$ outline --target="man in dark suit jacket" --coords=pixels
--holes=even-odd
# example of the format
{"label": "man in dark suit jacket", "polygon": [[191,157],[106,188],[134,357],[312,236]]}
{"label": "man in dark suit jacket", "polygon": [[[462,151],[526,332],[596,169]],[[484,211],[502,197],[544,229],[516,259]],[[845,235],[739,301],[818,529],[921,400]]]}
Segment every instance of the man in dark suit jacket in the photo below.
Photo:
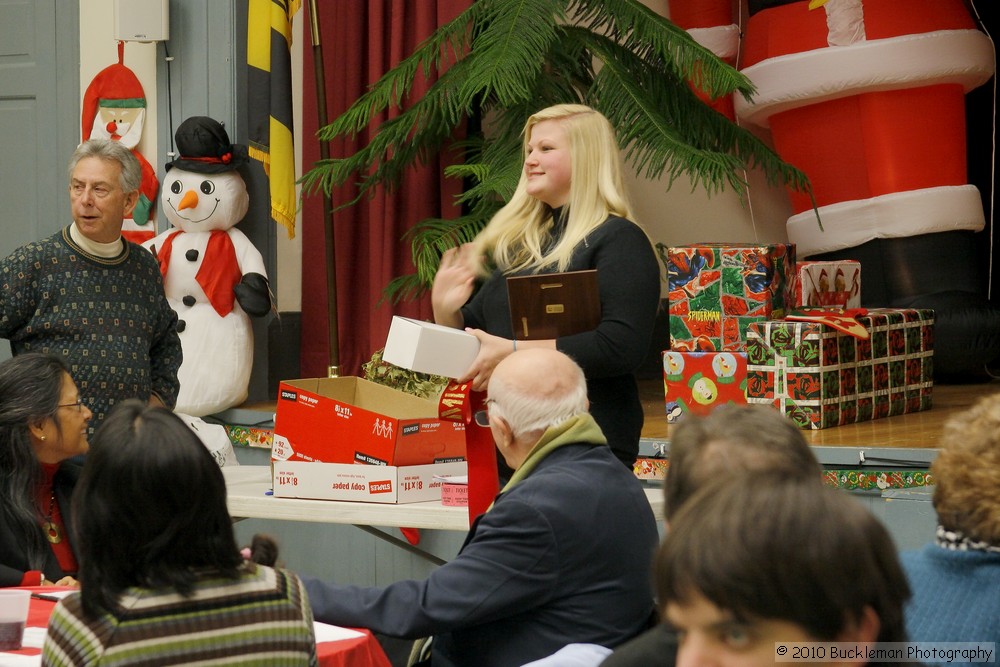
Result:
{"label": "man in dark suit jacket", "polygon": [[436,667],[467,665],[494,667],[516,666],[550,655],[569,643],[587,643],[615,647],[645,630],[654,609],[649,566],[658,539],[656,522],[640,484],[609,450],[605,438],[587,411],[586,383],[582,371],[568,356],[551,349],[528,349],[516,352],[497,364],[488,386],[488,422],[497,446],[514,473],[489,510],[475,521],[458,555],[423,581],[400,581],[384,588],[363,588],[325,583],[304,577],[316,620],[342,625],[366,627],[389,636],[413,638],[434,635],[431,664]]}

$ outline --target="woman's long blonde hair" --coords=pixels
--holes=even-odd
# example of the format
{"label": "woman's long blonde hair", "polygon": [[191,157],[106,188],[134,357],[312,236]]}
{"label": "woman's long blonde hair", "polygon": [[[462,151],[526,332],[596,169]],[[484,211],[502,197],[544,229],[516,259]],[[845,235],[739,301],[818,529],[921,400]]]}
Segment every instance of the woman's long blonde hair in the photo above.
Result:
{"label": "woman's long blonde hair", "polygon": [[566,229],[560,241],[543,255],[553,224],[551,207],[526,193],[527,179],[523,169],[516,190],[508,203],[496,213],[475,241],[477,251],[491,256],[496,266],[506,273],[552,267],[559,271],[566,270],[575,247],[610,215],[634,219],[624,188],[622,159],[612,126],[604,116],[588,106],[575,104],[562,104],[546,108],[529,117],[523,131],[523,148],[526,156],[532,127],[541,121],[558,120],[565,131],[569,143],[571,172],[569,200],[562,213],[566,218]]}

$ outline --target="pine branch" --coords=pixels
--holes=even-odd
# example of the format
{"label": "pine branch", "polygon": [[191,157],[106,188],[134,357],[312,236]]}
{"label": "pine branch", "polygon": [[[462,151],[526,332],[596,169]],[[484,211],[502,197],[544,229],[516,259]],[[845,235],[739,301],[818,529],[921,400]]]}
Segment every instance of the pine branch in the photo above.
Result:
{"label": "pine branch", "polygon": [[472,241],[483,227],[488,217],[488,212],[484,210],[478,214],[462,216],[454,219],[443,219],[435,218],[423,220],[406,233],[406,237],[411,241],[412,255],[420,282],[426,286],[430,286],[432,282],[442,255],[447,249]]}
{"label": "pine branch", "polygon": [[[505,106],[518,103],[526,99],[532,83],[539,77],[543,63],[538,54],[546,53],[560,30],[559,24],[565,22],[564,8],[565,0],[510,0],[506,2],[484,3],[480,29],[474,31],[466,83],[461,90],[461,96],[471,98],[496,98],[498,104]],[[525,29],[530,24],[532,29]]]}
{"label": "pine branch", "polygon": [[[466,213],[456,220],[431,219],[419,223],[408,232],[417,273],[392,280],[385,293],[395,299],[413,297],[430,285],[443,250],[471,239],[515,189],[523,161],[521,132],[528,115],[556,103],[582,102],[601,110],[617,129],[626,160],[648,179],[666,178],[666,189],[683,173],[712,195],[727,187],[743,194],[745,169],[759,167],[772,185],[783,184],[811,194],[808,179],[758,138],[704,104],[692,91],[692,84],[713,98],[736,93],[749,100],[755,91],[750,80],[693,40],[685,31],[636,0],[477,0],[466,11],[439,29],[373,85],[340,116],[318,132],[322,141],[370,135],[361,148],[346,156],[317,162],[301,179],[306,193],[327,192],[351,182],[350,201],[336,203],[339,208],[353,205],[381,186],[392,189],[412,166],[427,163],[444,145],[464,153],[464,163],[446,167],[446,177],[464,179],[463,193],[456,199]],[[483,119],[484,131],[455,143],[454,129],[473,116]],[[420,97],[412,97],[413,82],[419,73],[434,81]]]}
{"label": "pine branch", "polygon": [[343,113],[326,126],[320,129],[318,135],[321,140],[328,141],[341,136],[353,137],[365,130],[373,119],[387,110],[401,107],[408,96],[417,73],[421,71],[426,77],[441,71],[443,62],[459,62],[468,55],[468,28],[480,20],[484,5],[473,3],[470,7],[448,23],[437,28],[434,33],[418,45],[414,52],[384,74]]}
{"label": "pine branch", "polygon": [[571,12],[577,20],[577,24],[596,34],[603,34],[647,61],[658,63],[660,71],[668,71],[678,80],[691,82],[714,98],[738,92],[748,98],[754,91],[752,83],[743,75],[696,42],[687,32],[636,0],[574,0]]}

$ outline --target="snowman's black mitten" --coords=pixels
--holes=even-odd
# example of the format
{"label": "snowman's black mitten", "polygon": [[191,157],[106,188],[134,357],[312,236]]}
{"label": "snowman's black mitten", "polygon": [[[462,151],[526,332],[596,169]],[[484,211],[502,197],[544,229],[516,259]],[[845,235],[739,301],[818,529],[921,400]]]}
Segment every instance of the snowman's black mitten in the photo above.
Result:
{"label": "snowman's black mitten", "polygon": [[246,273],[234,288],[236,299],[244,311],[249,315],[255,317],[263,316],[271,310],[272,304],[267,278],[258,273]]}

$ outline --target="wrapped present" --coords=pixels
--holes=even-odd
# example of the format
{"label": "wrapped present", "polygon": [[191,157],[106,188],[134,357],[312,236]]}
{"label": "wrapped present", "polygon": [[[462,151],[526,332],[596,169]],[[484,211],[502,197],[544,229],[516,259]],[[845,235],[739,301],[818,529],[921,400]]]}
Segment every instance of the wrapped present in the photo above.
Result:
{"label": "wrapped present", "polygon": [[669,290],[669,318],[671,349],[681,351],[744,351],[747,327],[753,322],[780,319],[791,306],[794,298],[795,247],[789,244],[754,245],[702,244],[688,247],[670,247],[661,256],[667,267]]}
{"label": "wrapped present", "polygon": [[704,416],[720,405],[731,403],[746,404],[747,355],[740,352],[689,352],[669,350],[663,353],[664,387],[666,410],[668,423],[676,423],[686,413]]}
{"label": "wrapped present", "polygon": [[272,427],[269,428],[223,423],[227,435],[234,446],[249,447],[268,449],[271,448],[274,432]]}
{"label": "wrapped present", "polygon": [[750,325],[747,336],[747,402],[773,405],[802,428],[818,429],[923,410],[931,408],[933,360],[933,310],[873,309],[856,318],[868,333],[867,339],[846,334],[831,326],[813,321],[769,321]]}
{"label": "wrapped present", "polygon": [[669,466],[669,460],[665,458],[659,458],[639,456],[634,464],[633,471],[636,477],[641,480],[657,481],[661,481],[665,479],[667,470]]}
{"label": "wrapped present", "polygon": [[861,288],[860,278],[861,267],[859,262],[854,260],[840,260],[836,261],[799,261],[796,266],[795,297],[794,306],[856,308],[861,306],[860,292]]}

